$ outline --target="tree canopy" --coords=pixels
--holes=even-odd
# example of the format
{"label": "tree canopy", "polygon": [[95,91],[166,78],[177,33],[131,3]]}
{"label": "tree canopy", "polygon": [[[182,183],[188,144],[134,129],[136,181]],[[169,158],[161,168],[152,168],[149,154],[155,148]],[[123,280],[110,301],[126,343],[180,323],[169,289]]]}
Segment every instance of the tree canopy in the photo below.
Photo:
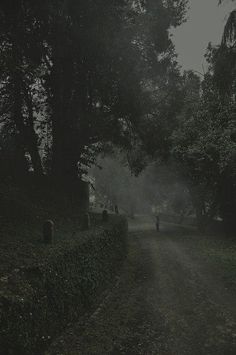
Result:
{"label": "tree canopy", "polygon": [[172,64],[173,52],[169,31],[170,27],[179,25],[184,17],[186,0],[146,1],[112,0],[108,2],[99,0],[92,1],[58,0],[42,1],[37,3],[25,0],[19,1],[2,1],[0,6],[1,28],[0,42],[1,54],[1,102],[2,120],[15,135],[15,139],[23,158],[29,153],[34,172],[39,175],[45,174],[45,165],[48,172],[58,177],[78,176],[78,166],[91,164],[95,153],[101,149],[104,143],[109,142],[124,146],[130,144],[133,132],[139,120],[151,107],[151,89],[147,90],[147,83],[156,82],[161,74],[168,71]]}

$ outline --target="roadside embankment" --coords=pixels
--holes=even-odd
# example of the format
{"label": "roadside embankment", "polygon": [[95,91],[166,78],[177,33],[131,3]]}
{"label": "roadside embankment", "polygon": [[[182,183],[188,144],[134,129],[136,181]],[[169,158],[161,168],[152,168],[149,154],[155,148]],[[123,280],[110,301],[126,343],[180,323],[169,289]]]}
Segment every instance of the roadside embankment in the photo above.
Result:
{"label": "roadside embankment", "polygon": [[109,222],[93,228],[89,231],[76,233],[73,238],[63,240],[53,245],[32,245],[27,249],[33,256],[29,254],[30,263],[16,268],[12,271],[1,276],[0,281],[0,348],[2,354],[36,354],[41,352],[44,347],[48,345],[52,338],[60,333],[66,325],[78,319],[81,315],[94,307],[100,300],[102,294],[109,286],[117,272],[126,254],[126,245],[127,223],[124,217],[116,216],[110,216]]}

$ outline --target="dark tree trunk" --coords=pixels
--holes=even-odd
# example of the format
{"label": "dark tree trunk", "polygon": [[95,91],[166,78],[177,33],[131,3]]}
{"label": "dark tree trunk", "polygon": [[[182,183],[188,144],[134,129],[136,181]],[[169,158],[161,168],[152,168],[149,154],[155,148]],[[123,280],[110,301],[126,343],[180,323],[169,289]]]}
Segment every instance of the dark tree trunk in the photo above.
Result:
{"label": "dark tree trunk", "polygon": [[[22,55],[20,50],[17,45],[17,43],[13,43],[13,49],[14,69],[12,74],[13,94],[13,105],[14,109],[13,113],[13,117],[18,134],[18,145],[24,160],[26,151],[30,154],[34,171],[36,175],[41,176],[43,175],[43,171],[41,159],[38,148],[38,138],[36,133],[34,129],[34,123],[33,108],[32,99],[30,95],[29,90],[24,86],[24,82],[22,76],[21,70],[22,62]],[[28,116],[25,124],[24,119],[22,112],[24,104],[26,104],[28,111]]]}
{"label": "dark tree trunk", "polygon": [[22,94],[21,89],[20,78],[19,74],[16,69],[13,73],[12,77],[13,95],[13,112],[12,112],[15,125],[17,133],[16,135],[17,151],[16,153],[18,162],[22,162],[22,166],[18,167],[18,173],[23,179],[27,172],[27,164],[25,156],[24,135],[24,125],[22,113]]}
{"label": "dark tree trunk", "polygon": [[38,136],[35,131],[34,126],[34,118],[33,107],[32,98],[30,93],[29,90],[25,89],[25,98],[28,110],[28,120],[27,125],[25,129],[26,142],[29,154],[30,154],[34,172],[37,177],[41,177],[43,174],[43,168],[41,158],[39,153],[38,144]]}
{"label": "dark tree trunk", "polygon": [[43,176],[43,170],[42,163],[38,148],[38,138],[33,127],[30,127],[29,130],[28,147],[29,153],[31,157],[32,165],[36,176],[39,177]]}
{"label": "dark tree trunk", "polygon": [[51,81],[52,85],[51,90],[52,91],[51,96],[52,118],[52,165],[51,170],[53,178],[63,179],[65,174],[64,170],[65,170],[64,164],[66,163],[65,158],[64,144],[64,140],[70,138],[66,136],[65,114],[66,115],[64,102],[63,101],[63,95],[62,64],[58,58],[60,49],[58,49],[58,45],[55,45],[53,59],[53,64],[51,76]]}

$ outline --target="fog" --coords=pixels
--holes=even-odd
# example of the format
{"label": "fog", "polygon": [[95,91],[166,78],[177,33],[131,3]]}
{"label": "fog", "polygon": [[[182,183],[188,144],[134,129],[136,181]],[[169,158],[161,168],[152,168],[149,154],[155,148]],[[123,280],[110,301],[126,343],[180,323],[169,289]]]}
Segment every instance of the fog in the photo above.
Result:
{"label": "fog", "polygon": [[191,215],[193,210],[189,193],[187,188],[183,181],[179,181],[176,176],[173,167],[164,165],[153,164],[149,164],[138,176],[134,176],[130,171],[127,162],[117,154],[99,158],[97,162],[98,166],[91,169],[90,174],[92,185],[92,194],[91,202],[94,207],[104,207],[112,210],[117,205],[120,212],[126,213],[130,216],[137,214],[171,214],[179,216],[180,221],[186,215]]}

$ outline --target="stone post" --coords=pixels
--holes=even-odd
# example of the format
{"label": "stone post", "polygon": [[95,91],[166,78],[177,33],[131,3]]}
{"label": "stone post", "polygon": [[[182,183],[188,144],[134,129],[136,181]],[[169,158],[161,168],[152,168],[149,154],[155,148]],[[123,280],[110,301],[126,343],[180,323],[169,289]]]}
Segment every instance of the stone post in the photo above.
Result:
{"label": "stone post", "polygon": [[47,220],[44,222],[43,229],[43,240],[45,244],[52,244],[54,241],[54,222],[51,220]]}
{"label": "stone post", "polygon": [[83,218],[83,222],[82,226],[83,230],[89,230],[91,226],[91,222],[89,213],[86,213]]}

